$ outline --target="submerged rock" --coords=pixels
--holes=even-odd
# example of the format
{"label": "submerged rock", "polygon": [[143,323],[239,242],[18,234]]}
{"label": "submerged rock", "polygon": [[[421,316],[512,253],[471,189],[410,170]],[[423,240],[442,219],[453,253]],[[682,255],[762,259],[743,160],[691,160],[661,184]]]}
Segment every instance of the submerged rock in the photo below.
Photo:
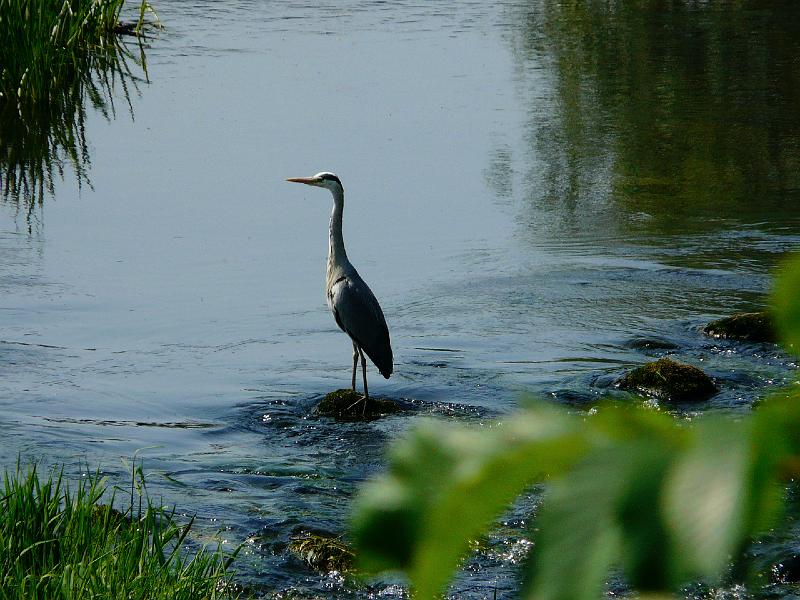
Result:
{"label": "submerged rock", "polygon": [[668,358],[663,358],[656,361],[647,363],[631,371],[618,380],[617,384],[619,388],[639,392],[659,399],[677,402],[686,402],[703,401],[718,391],[712,379],[701,370],[693,366],[680,363]]}
{"label": "submerged rock", "polygon": [[323,572],[337,571],[343,574],[353,569],[355,555],[352,549],[339,538],[320,534],[305,533],[291,539],[288,546],[288,551],[294,555],[314,569]]}
{"label": "submerged rock", "polygon": [[678,345],[668,340],[654,337],[637,337],[629,340],[624,343],[624,347],[639,350],[674,350],[678,348]]}
{"label": "submerged rock", "polygon": [[347,421],[373,420],[385,415],[400,412],[402,407],[395,401],[385,398],[376,398],[371,396],[364,405],[364,395],[350,389],[340,389],[329,393],[319,402],[316,409],[319,415],[332,417],[338,420]]}
{"label": "submerged rock", "polygon": [[110,528],[126,527],[131,524],[131,519],[129,514],[123,513],[109,505],[101,504],[95,504],[92,508],[92,520],[99,525],[108,524]]}
{"label": "submerged rock", "polygon": [[708,324],[703,330],[705,334],[717,338],[743,340],[757,342],[777,342],[777,335],[771,314],[765,310],[760,312],[740,313],[724,318],[716,320]]}

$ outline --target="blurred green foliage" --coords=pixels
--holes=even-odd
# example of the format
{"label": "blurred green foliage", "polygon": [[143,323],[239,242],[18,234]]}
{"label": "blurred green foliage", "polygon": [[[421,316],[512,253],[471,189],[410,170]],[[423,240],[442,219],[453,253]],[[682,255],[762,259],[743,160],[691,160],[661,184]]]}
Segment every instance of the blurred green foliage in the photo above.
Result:
{"label": "blurred green foliage", "polygon": [[[613,568],[620,568],[627,582],[640,593],[667,594],[695,580],[718,581],[730,571],[748,545],[778,521],[783,511],[786,482],[800,469],[800,403],[795,388],[772,393],[746,418],[709,415],[681,422],[662,412],[641,406],[604,406],[593,412],[574,414],[542,403],[509,417],[495,426],[479,429],[433,421],[424,423],[392,448],[388,471],[364,486],[356,506],[352,529],[363,567],[368,571],[395,570],[407,572],[416,598],[433,598],[442,593],[469,547],[469,541],[485,533],[516,497],[534,483],[545,483],[543,504],[535,520],[535,548],[531,551],[524,597],[539,600],[578,600],[599,598]],[[796,258],[780,272],[772,304],[791,351],[800,339],[800,310],[797,299],[800,286],[800,259]]]}

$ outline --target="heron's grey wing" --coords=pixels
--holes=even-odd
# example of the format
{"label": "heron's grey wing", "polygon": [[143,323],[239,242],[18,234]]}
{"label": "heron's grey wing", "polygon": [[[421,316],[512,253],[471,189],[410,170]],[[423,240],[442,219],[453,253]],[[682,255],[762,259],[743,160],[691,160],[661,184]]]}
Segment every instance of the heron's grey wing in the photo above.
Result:
{"label": "heron's grey wing", "polygon": [[332,285],[330,291],[331,308],[337,323],[362,349],[369,357],[386,379],[393,373],[393,358],[388,328],[381,308],[373,293],[364,281],[358,275],[341,278]]}

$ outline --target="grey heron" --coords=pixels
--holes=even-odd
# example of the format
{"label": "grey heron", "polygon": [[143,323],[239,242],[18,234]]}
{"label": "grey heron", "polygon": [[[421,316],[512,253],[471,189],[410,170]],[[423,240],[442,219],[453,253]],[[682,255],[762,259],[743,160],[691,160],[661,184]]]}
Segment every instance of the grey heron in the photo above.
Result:
{"label": "grey heron", "polygon": [[320,172],[312,177],[288,178],[286,181],[327,188],[333,195],[333,207],[329,227],[329,245],[326,280],[326,300],[337,324],[352,340],[353,354],[352,388],[355,392],[357,367],[360,357],[362,369],[365,407],[369,398],[367,380],[366,354],[387,380],[393,372],[393,357],[388,329],[383,312],[374,294],[349,261],[345,249],[342,231],[342,222],[344,203],[344,191],[340,180],[334,173]]}

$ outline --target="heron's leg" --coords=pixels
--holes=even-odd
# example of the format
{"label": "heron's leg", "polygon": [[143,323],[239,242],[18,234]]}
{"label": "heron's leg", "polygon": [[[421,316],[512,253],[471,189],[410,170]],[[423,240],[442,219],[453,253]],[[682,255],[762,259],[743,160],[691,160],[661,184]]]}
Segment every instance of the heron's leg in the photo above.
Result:
{"label": "heron's leg", "polygon": [[369,398],[367,382],[367,369],[366,360],[363,352],[359,346],[358,351],[359,355],[360,354],[362,369],[364,387],[365,407],[366,409],[366,402]]}
{"label": "heron's leg", "polygon": [[353,342],[353,360],[352,383],[352,390],[355,391],[356,389],[356,375],[359,356],[358,348],[355,342]]}
{"label": "heron's leg", "polygon": [[357,367],[359,355],[361,357],[364,382],[364,393],[363,397],[353,403],[344,410],[348,411],[360,403],[363,403],[362,416],[365,415],[367,401],[369,400],[366,376],[366,359],[360,347],[354,342],[354,359],[353,382],[353,390],[355,390],[356,367]]}

